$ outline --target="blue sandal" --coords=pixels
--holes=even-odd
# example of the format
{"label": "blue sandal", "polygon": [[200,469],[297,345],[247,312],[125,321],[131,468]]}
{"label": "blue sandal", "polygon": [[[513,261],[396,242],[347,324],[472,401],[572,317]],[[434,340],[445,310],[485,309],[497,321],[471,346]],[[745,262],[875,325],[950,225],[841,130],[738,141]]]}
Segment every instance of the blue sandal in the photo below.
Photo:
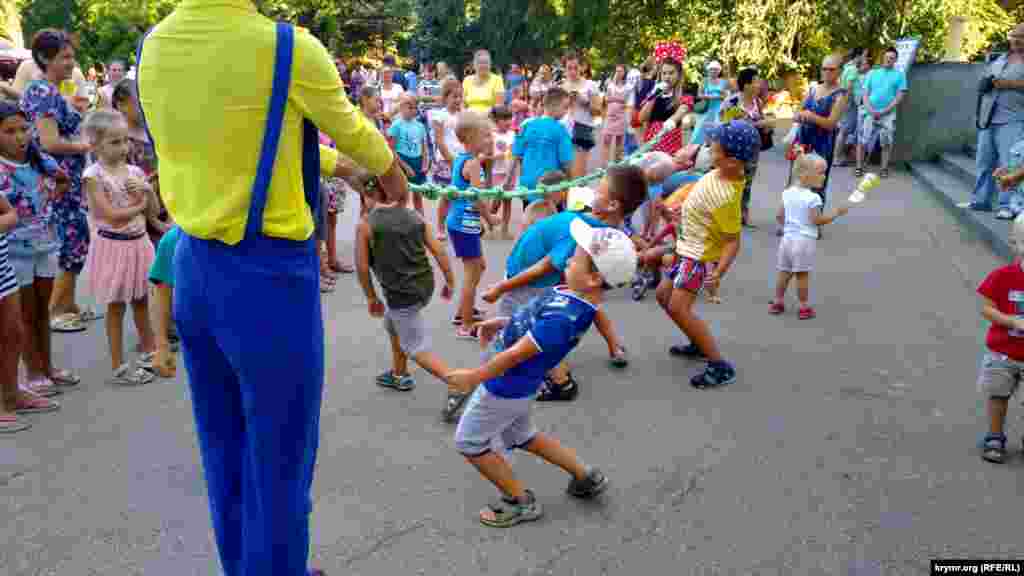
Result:
{"label": "blue sandal", "polygon": [[984,437],[982,448],[982,458],[986,461],[994,463],[1004,463],[1006,456],[1006,443],[1007,439],[1004,434],[995,434],[989,433]]}

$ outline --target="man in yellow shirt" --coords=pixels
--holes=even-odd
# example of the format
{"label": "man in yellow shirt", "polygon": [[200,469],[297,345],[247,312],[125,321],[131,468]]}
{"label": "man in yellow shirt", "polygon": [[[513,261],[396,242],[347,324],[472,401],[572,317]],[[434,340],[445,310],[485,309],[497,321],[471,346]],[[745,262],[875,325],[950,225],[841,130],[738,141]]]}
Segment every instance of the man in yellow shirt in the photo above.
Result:
{"label": "man in yellow shirt", "polygon": [[[310,489],[315,465],[324,364],[324,341],[319,286],[319,259],[313,233],[317,203],[317,128],[327,134],[343,153],[377,177],[387,193],[399,194],[406,183],[384,138],[346,98],[335,65],[322,44],[306,32],[276,24],[258,13],[250,0],[185,0],[147,35],[140,47],[137,75],[140,103],[160,161],[161,190],[168,210],[183,232],[174,258],[174,311],[188,372],[216,539],[224,573],[230,576],[305,576],[309,550]],[[320,159],[320,171],[332,172],[337,156],[332,151]]]}
{"label": "man in yellow shirt", "polygon": [[759,133],[749,122],[738,120],[711,127],[705,135],[712,141],[712,161],[715,168],[696,183],[679,208],[676,248],[678,262],[670,277],[658,289],[658,300],[670,317],[691,341],[688,345],[674,345],[669,349],[672,355],[708,360],[706,369],[691,379],[691,385],[700,388],[726,385],[735,381],[736,373],[734,367],[724,359],[708,326],[693,310],[693,304],[706,284],[716,289],[721,279],[730,269],[739,250],[741,229],[741,200],[744,181],[744,163],[750,160],[760,144]]}

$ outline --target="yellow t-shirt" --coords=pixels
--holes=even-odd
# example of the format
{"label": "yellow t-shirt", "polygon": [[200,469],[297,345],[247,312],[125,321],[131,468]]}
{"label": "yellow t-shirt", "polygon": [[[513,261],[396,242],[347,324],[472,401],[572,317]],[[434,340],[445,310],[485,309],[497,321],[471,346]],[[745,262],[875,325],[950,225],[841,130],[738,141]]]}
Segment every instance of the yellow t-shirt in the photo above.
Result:
{"label": "yellow t-shirt", "polygon": [[467,108],[484,113],[489,113],[491,108],[504,103],[505,90],[502,78],[493,72],[486,83],[482,85],[478,84],[475,75],[467,76],[463,82],[463,100]]}
{"label": "yellow t-shirt", "polygon": [[676,252],[681,256],[694,260],[704,262],[715,261],[720,257],[723,243],[723,235],[737,235],[742,231],[741,204],[743,181],[733,182],[720,178],[718,170],[713,170],[700,179],[688,195],[682,206],[681,223],[677,231]]}
{"label": "yellow t-shirt", "polygon": [[[188,235],[235,245],[243,239],[269,104],[276,46],[276,23],[259,14],[250,0],[182,0],[171,14],[154,28],[145,43],[141,65],[137,73],[140,98],[160,162],[160,181],[165,203],[174,220]],[[267,236],[304,242],[314,231],[313,219],[305,198],[302,173],[302,119],[310,119],[337,144],[338,150],[375,175],[382,175],[392,166],[393,156],[385,139],[345,96],[335,64],[321,43],[308,33],[296,29],[291,80],[279,146],[268,191],[262,231]],[[322,150],[321,171],[332,172],[338,155]],[[225,64],[225,53],[246,54]]]}

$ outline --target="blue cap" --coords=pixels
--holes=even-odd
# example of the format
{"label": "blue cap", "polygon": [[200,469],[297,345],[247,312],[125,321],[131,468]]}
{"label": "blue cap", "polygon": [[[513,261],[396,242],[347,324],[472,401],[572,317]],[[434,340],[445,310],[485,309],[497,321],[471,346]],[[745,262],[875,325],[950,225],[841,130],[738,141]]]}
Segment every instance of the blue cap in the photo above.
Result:
{"label": "blue cap", "polygon": [[744,162],[751,160],[756,153],[760,146],[760,136],[757,130],[750,122],[743,120],[734,120],[729,123],[713,125],[708,129],[706,135],[709,140],[719,142],[728,156]]}

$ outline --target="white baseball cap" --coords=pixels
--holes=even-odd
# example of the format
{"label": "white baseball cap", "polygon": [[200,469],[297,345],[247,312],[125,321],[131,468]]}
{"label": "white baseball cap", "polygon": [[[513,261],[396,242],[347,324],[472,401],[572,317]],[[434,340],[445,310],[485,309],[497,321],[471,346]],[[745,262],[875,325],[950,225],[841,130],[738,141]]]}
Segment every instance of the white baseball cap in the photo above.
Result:
{"label": "white baseball cap", "polygon": [[724,68],[722,66],[718,61],[712,60],[707,64],[706,69],[716,69],[720,71]]}
{"label": "white baseball cap", "polygon": [[588,187],[573,187],[569,189],[566,202],[566,210],[574,212],[582,212],[587,208],[592,208],[595,196],[595,191]]}
{"label": "white baseball cap", "polygon": [[581,216],[571,221],[570,230],[573,238],[591,257],[597,269],[606,282],[614,288],[622,287],[632,280],[636,272],[638,257],[632,241],[620,230],[608,227],[592,227]]}

